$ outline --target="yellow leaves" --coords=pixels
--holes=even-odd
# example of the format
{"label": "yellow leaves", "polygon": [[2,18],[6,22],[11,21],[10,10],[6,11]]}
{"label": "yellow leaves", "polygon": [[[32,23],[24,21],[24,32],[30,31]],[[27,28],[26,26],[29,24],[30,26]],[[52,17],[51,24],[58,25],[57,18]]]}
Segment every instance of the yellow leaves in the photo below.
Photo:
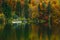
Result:
{"label": "yellow leaves", "polygon": [[32,13],[32,18],[35,18],[36,17],[36,13]]}
{"label": "yellow leaves", "polygon": [[57,1],[52,1],[51,4],[53,8],[58,8],[59,5]]}
{"label": "yellow leaves", "polygon": [[32,13],[31,14],[32,18],[35,18],[38,14],[38,10],[36,5],[33,6],[32,4],[29,4],[29,8],[31,9]]}
{"label": "yellow leaves", "polygon": [[4,17],[4,14],[2,13],[1,12],[0,17]]}

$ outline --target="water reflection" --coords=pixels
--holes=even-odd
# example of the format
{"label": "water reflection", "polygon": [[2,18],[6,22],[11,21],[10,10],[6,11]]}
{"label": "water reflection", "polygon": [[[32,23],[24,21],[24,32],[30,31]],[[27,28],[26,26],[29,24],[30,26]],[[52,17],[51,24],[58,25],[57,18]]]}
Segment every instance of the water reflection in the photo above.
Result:
{"label": "water reflection", "polygon": [[[52,27],[50,29],[48,24],[46,27],[43,22],[42,24],[43,21],[36,19],[31,19],[33,20],[30,19],[28,20],[24,18],[25,17],[19,18],[19,17],[15,15],[16,16],[12,18],[14,19],[7,19],[9,20],[6,19],[5,25],[4,22],[1,21],[0,24],[0,39],[3,40],[52,40],[59,39],[59,37],[58,33],[55,33]],[[41,23],[38,22],[42,21],[41,22]],[[3,28],[2,29],[2,27],[3,27]],[[54,32],[54,33],[53,34],[53,32]],[[55,37],[56,36],[58,37]]]}
{"label": "water reflection", "polygon": [[[53,36],[54,34],[52,33],[52,29],[49,29],[48,27],[42,26],[40,24],[35,24],[35,23],[9,23],[8,21],[5,25],[3,30],[0,29],[0,38],[1,40],[51,40],[51,39],[55,39],[55,37]],[[59,38],[59,36],[56,35]],[[56,39],[58,39],[56,38]],[[54,37],[54,38],[53,37]]]}

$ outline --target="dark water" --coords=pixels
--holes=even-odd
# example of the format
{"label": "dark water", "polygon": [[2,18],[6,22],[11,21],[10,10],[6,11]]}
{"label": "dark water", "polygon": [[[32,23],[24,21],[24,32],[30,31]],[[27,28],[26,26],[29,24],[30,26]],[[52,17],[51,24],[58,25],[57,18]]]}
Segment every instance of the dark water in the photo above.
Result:
{"label": "dark water", "polygon": [[49,27],[41,26],[40,24],[30,23],[22,23],[24,24],[18,23],[13,23],[15,24],[11,23],[13,24],[7,22],[5,25],[1,25],[0,28],[0,40],[56,40],[54,39],[59,40],[59,36],[57,32],[56,34],[52,29],[53,28],[49,29]]}

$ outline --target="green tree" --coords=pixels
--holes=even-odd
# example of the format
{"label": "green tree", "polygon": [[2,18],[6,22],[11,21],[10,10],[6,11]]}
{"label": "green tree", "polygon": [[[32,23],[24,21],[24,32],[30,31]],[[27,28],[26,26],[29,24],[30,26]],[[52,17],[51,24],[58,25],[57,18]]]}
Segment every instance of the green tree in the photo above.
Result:
{"label": "green tree", "polygon": [[16,7],[16,13],[15,11],[16,15],[21,16],[22,10],[20,2],[17,2]]}
{"label": "green tree", "polygon": [[48,14],[50,14],[52,9],[51,10],[51,5],[49,1],[47,9]]}
{"label": "green tree", "polygon": [[46,5],[44,1],[42,4],[43,10],[42,8],[42,13],[45,14]]}
{"label": "green tree", "polygon": [[50,40],[51,35],[52,31],[51,26],[51,10],[52,10],[50,2],[49,1],[47,9],[47,13],[49,17],[48,21],[49,25],[48,30],[47,28],[48,32],[47,30],[48,39]]}
{"label": "green tree", "polygon": [[38,12],[39,14],[41,10],[40,5],[39,3],[38,8]]}
{"label": "green tree", "polygon": [[5,16],[5,18],[11,18],[11,12],[12,10],[10,6],[5,2],[2,3],[2,7],[3,9],[2,10]]}
{"label": "green tree", "polygon": [[25,15],[24,13],[25,18],[28,18],[29,16],[29,10],[28,1],[25,1],[24,10]]}

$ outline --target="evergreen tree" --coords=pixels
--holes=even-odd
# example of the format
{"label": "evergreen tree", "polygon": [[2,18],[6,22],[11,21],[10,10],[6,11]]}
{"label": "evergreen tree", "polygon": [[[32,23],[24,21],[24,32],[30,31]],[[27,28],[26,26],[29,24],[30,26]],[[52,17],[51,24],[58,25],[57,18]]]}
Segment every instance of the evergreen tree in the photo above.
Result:
{"label": "evergreen tree", "polygon": [[47,9],[47,13],[49,17],[48,21],[49,25],[48,29],[47,27],[47,31],[48,39],[50,40],[51,35],[52,31],[51,26],[51,5],[49,1]]}
{"label": "evergreen tree", "polygon": [[51,12],[51,5],[49,1],[47,9],[48,14],[52,13]]}
{"label": "evergreen tree", "polygon": [[51,22],[50,24],[51,20],[51,10],[52,10],[50,2],[49,1],[47,9],[47,13],[49,17],[48,21],[49,19],[49,27],[51,27]]}
{"label": "evergreen tree", "polygon": [[5,18],[10,18],[11,16],[11,7],[5,2],[2,3],[2,7],[3,9],[2,10],[5,16]]}
{"label": "evergreen tree", "polygon": [[38,8],[38,12],[39,14],[41,10],[40,5],[39,3]]}
{"label": "evergreen tree", "polygon": [[16,15],[21,16],[22,10],[20,2],[18,1],[16,5],[16,13],[15,11]]}
{"label": "evergreen tree", "polygon": [[43,7],[42,12],[44,14],[45,14],[45,10],[46,6],[45,2],[42,3],[42,9]]}
{"label": "evergreen tree", "polygon": [[[25,0],[24,9],[24,16],[27,20],[29,17],[29,9],[28,2],[29,1]],[[24,32],[24,36],[25,40],[29,39],[28,38],[29,32],[29,27],[27,22],[25,25]]]}
{"label": "evergreen tree", "polygon": [[39,13],[41,12],[40,3],[38,6],[38,11],[39,17],[37,18],[41,18],[42,14],[43,13]]}
{"label": "evergreen tree", "polygon": [[24,11],[25,15],[24,13],[25,18],[28,18],[29,16],[29,8],[27,0],[26,2],[25,0]]}

